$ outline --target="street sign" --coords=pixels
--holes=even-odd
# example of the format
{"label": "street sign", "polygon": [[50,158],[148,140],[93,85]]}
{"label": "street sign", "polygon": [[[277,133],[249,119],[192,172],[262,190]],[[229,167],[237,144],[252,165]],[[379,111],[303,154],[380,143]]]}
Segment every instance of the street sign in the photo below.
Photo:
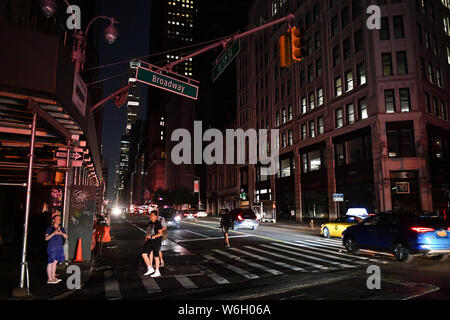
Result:
{"label": "street sign", "polygon": [[199,87],[186,82],[181,81],[161,73],[144,68],[140,65],[137,70],[136,80],[142,83],[152,86],[180,95],[196,100],[197,100],[198,96]]}
{"label": "street sign", "polygon": [[336,202],[344,202],[344,194],[333,194],[333,201]]}
{"label": "street sign", "polygon": [[240,52],[240,41],[238,40],[231,45],[228,49],[220,58],[218,62],[214,67],[212,71],[212,75],[213,81],[214,83],[218,78],[228,66]]}

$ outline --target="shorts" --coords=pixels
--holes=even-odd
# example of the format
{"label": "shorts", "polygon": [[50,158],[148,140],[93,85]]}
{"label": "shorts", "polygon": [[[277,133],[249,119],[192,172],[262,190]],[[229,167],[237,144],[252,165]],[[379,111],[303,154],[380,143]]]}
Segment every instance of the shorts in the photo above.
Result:
{"label": "shorts", "polygon": [[161,240],[159,239],[155,239],[151,240],[146,240],[142,252],[142,254],[150,254],[152,251],[154,256],[154,257],[158,257],[161,249]]}
{"label": "shorts", "polygon": [[224,234],[227,234],[229,231],[230,227],[228,226],[222,226],[222,230]]}
{"label": "shorts", "polygon": [[48,247],[47,249],[48,261],[47,259],[48,264],[50,264],[56,261],[59,263],[65,262],[65,257],[63,247]]}

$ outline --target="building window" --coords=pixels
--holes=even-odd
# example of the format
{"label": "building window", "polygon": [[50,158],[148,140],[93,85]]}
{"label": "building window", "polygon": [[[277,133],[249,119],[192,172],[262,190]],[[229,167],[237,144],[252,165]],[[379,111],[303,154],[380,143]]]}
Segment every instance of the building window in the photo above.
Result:
{"label": "building window", "polygon": [[315,95],[313,91],[311,94],[310,92],[309,99],[309,110],[313,110],[315,107]]}
{"label": "building window", "polygon": [[393,74],[392,71],[392,60],[391,53],[382,53],[382,62],[383,72],[383,76],[390,76]]}
{"label": "building window", "polygon": [[362,31],[361,28],[354,33],[354,44],[355,52],[358,52],[363,49],[364,45],[364,43]]}
{"label": "building window", "polygon": [[301,127],[301,136],[302,140],[306,140],[307,138],[307,126],[306,124],[302,124]]}
{"label": "building window", "polygon": [[286,109],[283,109],[282,112],[282,124],[285,124],[287,121],[287,116]]}
{"label": "building window", "polygon": [[289,105],[288,110],[288,121],[291,121],[293,118],[293,110],[292,105]]}
{"label": "building window", "polygon": [[394,38],[396,39],[400,39],[404,38],[404,29],[403,18],[400,14],[400,16],[394,16],[393,18],[394,34]]}
{"label": "building window", "polygon": [[430,36],[428,32],[429,31],[425,31],[425,38],[426,48],[429,49],[431,48],[430,37]]}
{"label": "building window", "polygon": [[279,127],[280,125],[280,114],[278,111],[276,114],[275,127]]}
{"label": "building window", "polygon": [[422,27],[420,23],[417,23],[417,30],[419,42],[421,44],[423,44],[423,36]]}
{"label": "building window", "polygon": [[431,101],[429,93],[425,93],[426,101],[426,109],[428,113],[432,113],[431,106]]}
{"label": "building window", "polygon": [[389,113],[395,113],[396,109],[395,100],[395,93],[393,89],[388,89],[390,90],[385,90],[385,98],[386,112]]}
{"label": "building window", "polygon": [[343,53],[344,61],[351,57],[351,45],[350,38],[346,38],[343,42]]}
{"label": "building window", "polygon": [[380,40],[389,40],[390,38],[390,34],[389,21],[388,17],[382,17],[381,20],[380,38]]}
{"label": "building window", "polygon": [[308,77],[308,83],[309,83],[314,80],[314,67],[312,63],[311,65],[309,65],[307,69]]}
{"label": "building window", "polygon": [[435,116],[439,117],[439,108],[438,101],[437,97],[433,97],[433,111]]}
{"label": "building window", "polygon": [[367,102],[366,98],[362,98],[358,100],[358,115],[360,120],[363,120],[368,118],[367,106]]}
{"label": "building window", "polygon": [[402,122],[400,123],[387,123],[388,154],[388,156],[392,158],[399,157],[411,157],[415,156],[414,136],[413,123],[411,122]]}
{"label": "building window", "polygon": [[343,112],[342,108],[339,108],[335,110],[335,128],[342,128],[344,126],[343,117]]}
{"label": "building window", "polygon": [[447,110],[446,103],[442,101],[441,104],[441,115],[443,120],[448,120]]}
{"label": "building window", "polygon": [[338,26],[338,21],[337,16],[334,16],[331,20],[331,32],[332,36],[335,36],[338,32],[339,31]]}
{"label": "building window", "polygon": [[301,110],[302,114],[303,114],[307,112],[307,104],[306,97],[303,97],[301,100]]}
{"label": "building window", "polygon": [[337,77],[334,82],[335,84],[335,96],[337,97],[342,95],[342,81],[341,77]]}
{"label": "building window", "polygon": [[346,6],[341,12],[341,29],[343,29],[348,25],[349,21],[348,9]]}
{"label": "building window", "polygon": [[333,67],[336,67],[339,63],[340,65],[340,59],[339,46],[337,46],[333,48]]}
{"label": "building window", "polygon": [[354,87],[353,82],[353,74],[351,70],[345,73],[346,80],[345,89],[346,92],[353,90]]}
{"label": "building window", "polygon": [[437,85],[441,88],[443,87],[442,82],[440,69],[438,68],[436,68],[436,77]]}
{"label": "building window", "polygon": [[323,166],[324,167],[325,167],[325,163],[322,159],[322,155],[321,150],[315,150],[310,152],[302,154],[302,169],[303,173],[306,173],[321,170]]}
{"label": "building window", "polygon": [[352,124],[355,122],[355,112],[353,103],[346,105],[346,107],[347,125]]}
{"label": "building window", "polygon": [[318,135],[320,135],[324,133],[324,120],[323,116],[322,116],[317,119],[318,127]]}
{"label": "building window", "polygon": [[285,148],[287,145],[287,137],[285,132],[283,132],[282,135],[282,148]]}
{"label": "building window", "polygon": [[288,146],[292,146],[293,144],[293,132],[294,131],[290,130],[288,132]]}
{"label": "building window", "polygon": [[410,112],[411,110],[410,92],[409,88],[402,88],[404,89],[399,89],[400,102],[400,106],[401,112]]}
{"label": "building window", "polygon": [[428,69],[429,81],[434,84],[434,75],[433,66],[430,62]]}
{"label": "building window", "polygon": [[321,42],[320,31],[316,31],[314,35],[315,47],[316,50],[320,48],[321,46]]}
{"label": "building window", "polygon": [[401,52],[397,52],[397,70],[399,75],[404,75],[408,74],[407,55],[406,51],[399,51]]}
{"label": "building window", "polygon": [[320,58],[316,60],[316,77],[319,78],[322,74],[322,63]]}
{"label": "building window", "polygon": [[337,143],[335,146],[335,151],[336,155],[335,156],[336,166],[338,167],[343,166],[346,164],[345,157],[345,152],[344,143]]}
{"label": "building window", "polygon": [[321,88],[317,89],[317,104],[318,106],[322,106],[324,103],[323,90],[324,89]]}
{"label": "building window", "polygon": [[315,126],[315,121],[313,120],[312,119],[309,123],[309,136],[310,138],[314,138],[316,137]]}
{"label": "building window", "polygon": [[361,16],[361,5],[360,0],[352,0],[352,15],[353,21]]}
{"label": "building window", "polygon": [[358,85],[364,85],[366,82],[367,81],[366,76],[366,70],[365,63],[362,63],[357,66],[358,80]]}

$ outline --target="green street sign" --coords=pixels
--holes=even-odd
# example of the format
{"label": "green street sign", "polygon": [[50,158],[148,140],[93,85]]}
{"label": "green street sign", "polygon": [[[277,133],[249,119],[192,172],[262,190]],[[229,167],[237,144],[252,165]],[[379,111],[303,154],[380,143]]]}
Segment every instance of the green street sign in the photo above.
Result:
{"label": "green street sign", "polygon": [[212,71],[212,75],[213,81],[214,83],[218,78],[228,66],[235,58],[240,52],[240,41],[238,40],[231,45],[228,49],[220,58],[218,62],[214,67]]}
{"label": "green street sign", "polygon": [[176,79],[160,73],[139,66],[137,69],[136,80],[142,83],[152,86],[180,95],[196,100],[197,100],[198,96],[199,87]]}

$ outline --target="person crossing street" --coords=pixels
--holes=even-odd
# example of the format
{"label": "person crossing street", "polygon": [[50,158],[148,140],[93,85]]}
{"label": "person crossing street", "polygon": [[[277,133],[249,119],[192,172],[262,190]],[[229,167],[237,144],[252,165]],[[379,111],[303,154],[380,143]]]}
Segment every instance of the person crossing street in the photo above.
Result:
{"label": "person crossing street", "polygon": [[[163,228],[161,223],[158,219],[157,214],[154,210],[150,215],[150,220],[149,225],[147,229],[145,238],[146,240],[142,252],[142,257],[147,267],[147,272],[143,275],[147,276],[151,275],[152,278],[160,277],[161,275],[159,268],[160,266],[160,261],[159,254],[161,249],[161,245],[163,233]],[[149,256],[152,252],[155,262],[155,268],[153,268],[153,260]]]}
{"label": "person crossing street", "polygon": [[221,218],[221,222],[220,222],[222,230],[224,234],[225,246],[226,248],[230,248],[231,246],[229,242],[229,230],[231,227],[233,222],[233,218],[229,211],[230,210],[226,208],[223,212]]}

